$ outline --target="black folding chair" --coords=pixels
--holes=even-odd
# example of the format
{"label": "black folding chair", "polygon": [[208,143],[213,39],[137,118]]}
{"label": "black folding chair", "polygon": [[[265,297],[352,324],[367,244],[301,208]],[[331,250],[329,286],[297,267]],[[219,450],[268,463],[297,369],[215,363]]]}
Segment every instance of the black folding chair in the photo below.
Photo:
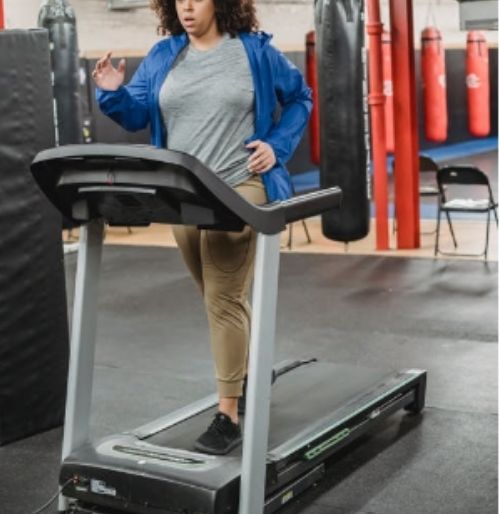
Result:
{"label": "black folding chair", "polygon": [[[436,197],[437,207],[439,207],[439,190],[437,182],[437,174],[439,167],[437,163],[433,159],[426,155],[420,155],[419,158],[420,185],[419,190],[419,196],[425,198]],[[453,235],[453,231],[449,213],[446,213],[450,231]],[[433,231],[424,233],[430,235],[435,234],[437,227]],[[454,235],[453,240],[455,241]]]}
{"label": "black folding chair", "polygon": [[[439,191],[439,200],[437,218],[437,229],[435,243],[435,256],[439,253],[443,255],[478,256],[484,256],[486,260],[489,243],[490,214],[492,210],[498,227],[497,204],[494,199],[488,176],[482,170],[472,166],[446,166],[437,171],[437,180]],[[439,247],[440,224],[441,216],[443,212],[447,215],[455,248],[457,248],[457,243],[450,219],[450,214],[454,212],[471,213],[487,213],[487,218],[485,247],[483,252],[478,254],[463,254],[442,252]]]}
{"label": "black folding chair", "polygon": [[425,197],[439,197],[439,192],[436,177],[439,167],[433,159],[426,155],[419,155],[419,164],[420,180],[419,195]]}
{"label": "black folding chair", "polygon": [[[423,198],[436,197],[437,206],[439,206],[439,190],[436,176],[440,166],[429,156],[422,154],[419,157],[419,171],[420,177],[419,196]],[[453,231],[449,214],[447,213],[448,224],[451,232],[453,233]],[[397,229],[396,220],[395,216],[393,224],[393,233],[395,233]],[[431,235],[435,233],[436,229],[429,232],[421,232],[422,234]]]}

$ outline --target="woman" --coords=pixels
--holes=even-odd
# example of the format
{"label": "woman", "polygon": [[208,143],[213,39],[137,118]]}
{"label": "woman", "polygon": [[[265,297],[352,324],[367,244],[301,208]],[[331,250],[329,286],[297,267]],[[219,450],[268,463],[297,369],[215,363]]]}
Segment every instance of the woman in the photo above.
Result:
{"label": "woman", "polygon": [[[152,145],[192,154],[250,201],[257,203],[287,199],[291,193],[290,178],[284,165],[295,149],[306,125],[312,105],[310,92],[297,68],[269,43],[271,36],[258,31],[253,0],[152,0],[152,7],[160,18],[160,31],[171,36],[157,43],[143,61],[129,84],[124,86],[125,60],[114,69],[110,52],[97,62],[93,75],[97,87],[97,98],[102,111],[130,131],[136,131],[150,125]],[[251,313],[247,298],[253,269],[256,235],[248,226],[240,233],[199,230],[195,227],[175,226],[174,235],[185,261],[203,296],[209,322],[219,398],[218,412],[210,426],[196,441],[195,448],[206,453],[226,454],[242,441],[238,417],[238,399],[242,394],[246,372]],[[272,121],[278,100],[282,108],[279,122]]]}

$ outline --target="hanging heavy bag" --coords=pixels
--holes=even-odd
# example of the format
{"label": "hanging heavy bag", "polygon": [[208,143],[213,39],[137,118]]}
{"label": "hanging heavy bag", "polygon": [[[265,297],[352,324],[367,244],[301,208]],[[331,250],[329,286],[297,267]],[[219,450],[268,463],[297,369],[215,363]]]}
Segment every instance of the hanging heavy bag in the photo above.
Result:
{"label": "hanging heavy bag", "polygon": [[322,230],[325,237],[334,240],[346,242],[357,240],[366,236],[369,230],[369,206],[370,176],[368,171],[367,152],[369,137],[367,133],[368,121],[366,94],[367,89],[366,82],[364,44],[364,0],[316,0],[315,9],[315,17],[320,119],[320,182],[322,187],[340,186],[343,193],[342,208],[336,211],[331,211],[322,215]]}
{"label": "hanging heavy bag", "polygon": [[382,55],[383,77],[383,90],[385,97],[384,109],[386,134],[386,146],[387,152],[393,153],[395,148],[394,141],[394,103],[393,90],[392,67],[392,41],[390,32],[385,29],[382,33]]}
{"label": "hanging heavy bag", "polygon": [[445,52],[442,41],[441,33],[437,28],[429,26],[424,29],[421,34],[421,70],[423,91],[424,129],[425,136],[427,140],[437,142],[443,142],[447,139],[448,123],[445,58]]}
{"label": "hanging heavy bag", "polygon": [[468,125],[469,131],[473,136],[482,137],[489,135],[491,129],[490,124],[490,96],[489,73],[489,60],[487,43],[484,34],[478,31],[469,31],[467,38],[466,61],[466,85],[467,91]]}
{"label": "hanging heavy bag", "polygon": [[306,34],[306,80],[309,86],[312,90],[313,100],[313,104],[309,126],[311,161],[314,164],[320,164],[320,150],[319,117],[318,94],[317,71],[315,41],[315,31],[311,31]]}
{"label": "hanging heavy bag", "polygon": [[54,78],[53,86],[56,109],[56,115],[57,127],[56,131],[58,144],[62,145],[69,144],[77,144],[82,142],[82,134],[81,111],[79,89],[79,61],[75,11],[69,4],[67,0],[45,0],[39,9],[38,26],[48,30],[51,47],[51,61]]}

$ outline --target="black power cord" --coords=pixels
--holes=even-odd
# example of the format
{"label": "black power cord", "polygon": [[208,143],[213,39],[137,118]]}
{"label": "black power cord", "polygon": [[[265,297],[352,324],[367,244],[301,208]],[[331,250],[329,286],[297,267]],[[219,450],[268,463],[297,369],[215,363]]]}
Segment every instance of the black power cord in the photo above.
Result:
{"label": "black power cord", "polygon": [[66,486],[70,484],[73,480],[73,478],[67,480],[49,500],[41,507],[37,510],[32,513],[33,514],[39,514],[46,509],[55,501]]}

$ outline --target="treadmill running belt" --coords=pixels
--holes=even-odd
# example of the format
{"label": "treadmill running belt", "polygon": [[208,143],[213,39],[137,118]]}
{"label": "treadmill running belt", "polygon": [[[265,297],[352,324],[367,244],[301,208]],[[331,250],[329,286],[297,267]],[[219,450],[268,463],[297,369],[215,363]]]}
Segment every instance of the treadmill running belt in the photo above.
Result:
{"label": "treadmill running belt", "polygon": [[[278,378],[272,389],[269,440],[268,450],[275,448],[310,426],[312,420],[320,420],[326,413],[330,413],[339,409],[358,396],[361,391],[365,392],[384,382],[386,378],[393,376],[389,371],[370,368],[346,366],[321,362],[315,362],[308,365],[298,368]],[[193,451],[195,441],[209,425],[216,411],[216,406],[193,417],[144,439],[150,444]],[[241,446],[229,454],[235,456],[241,455]]]}

